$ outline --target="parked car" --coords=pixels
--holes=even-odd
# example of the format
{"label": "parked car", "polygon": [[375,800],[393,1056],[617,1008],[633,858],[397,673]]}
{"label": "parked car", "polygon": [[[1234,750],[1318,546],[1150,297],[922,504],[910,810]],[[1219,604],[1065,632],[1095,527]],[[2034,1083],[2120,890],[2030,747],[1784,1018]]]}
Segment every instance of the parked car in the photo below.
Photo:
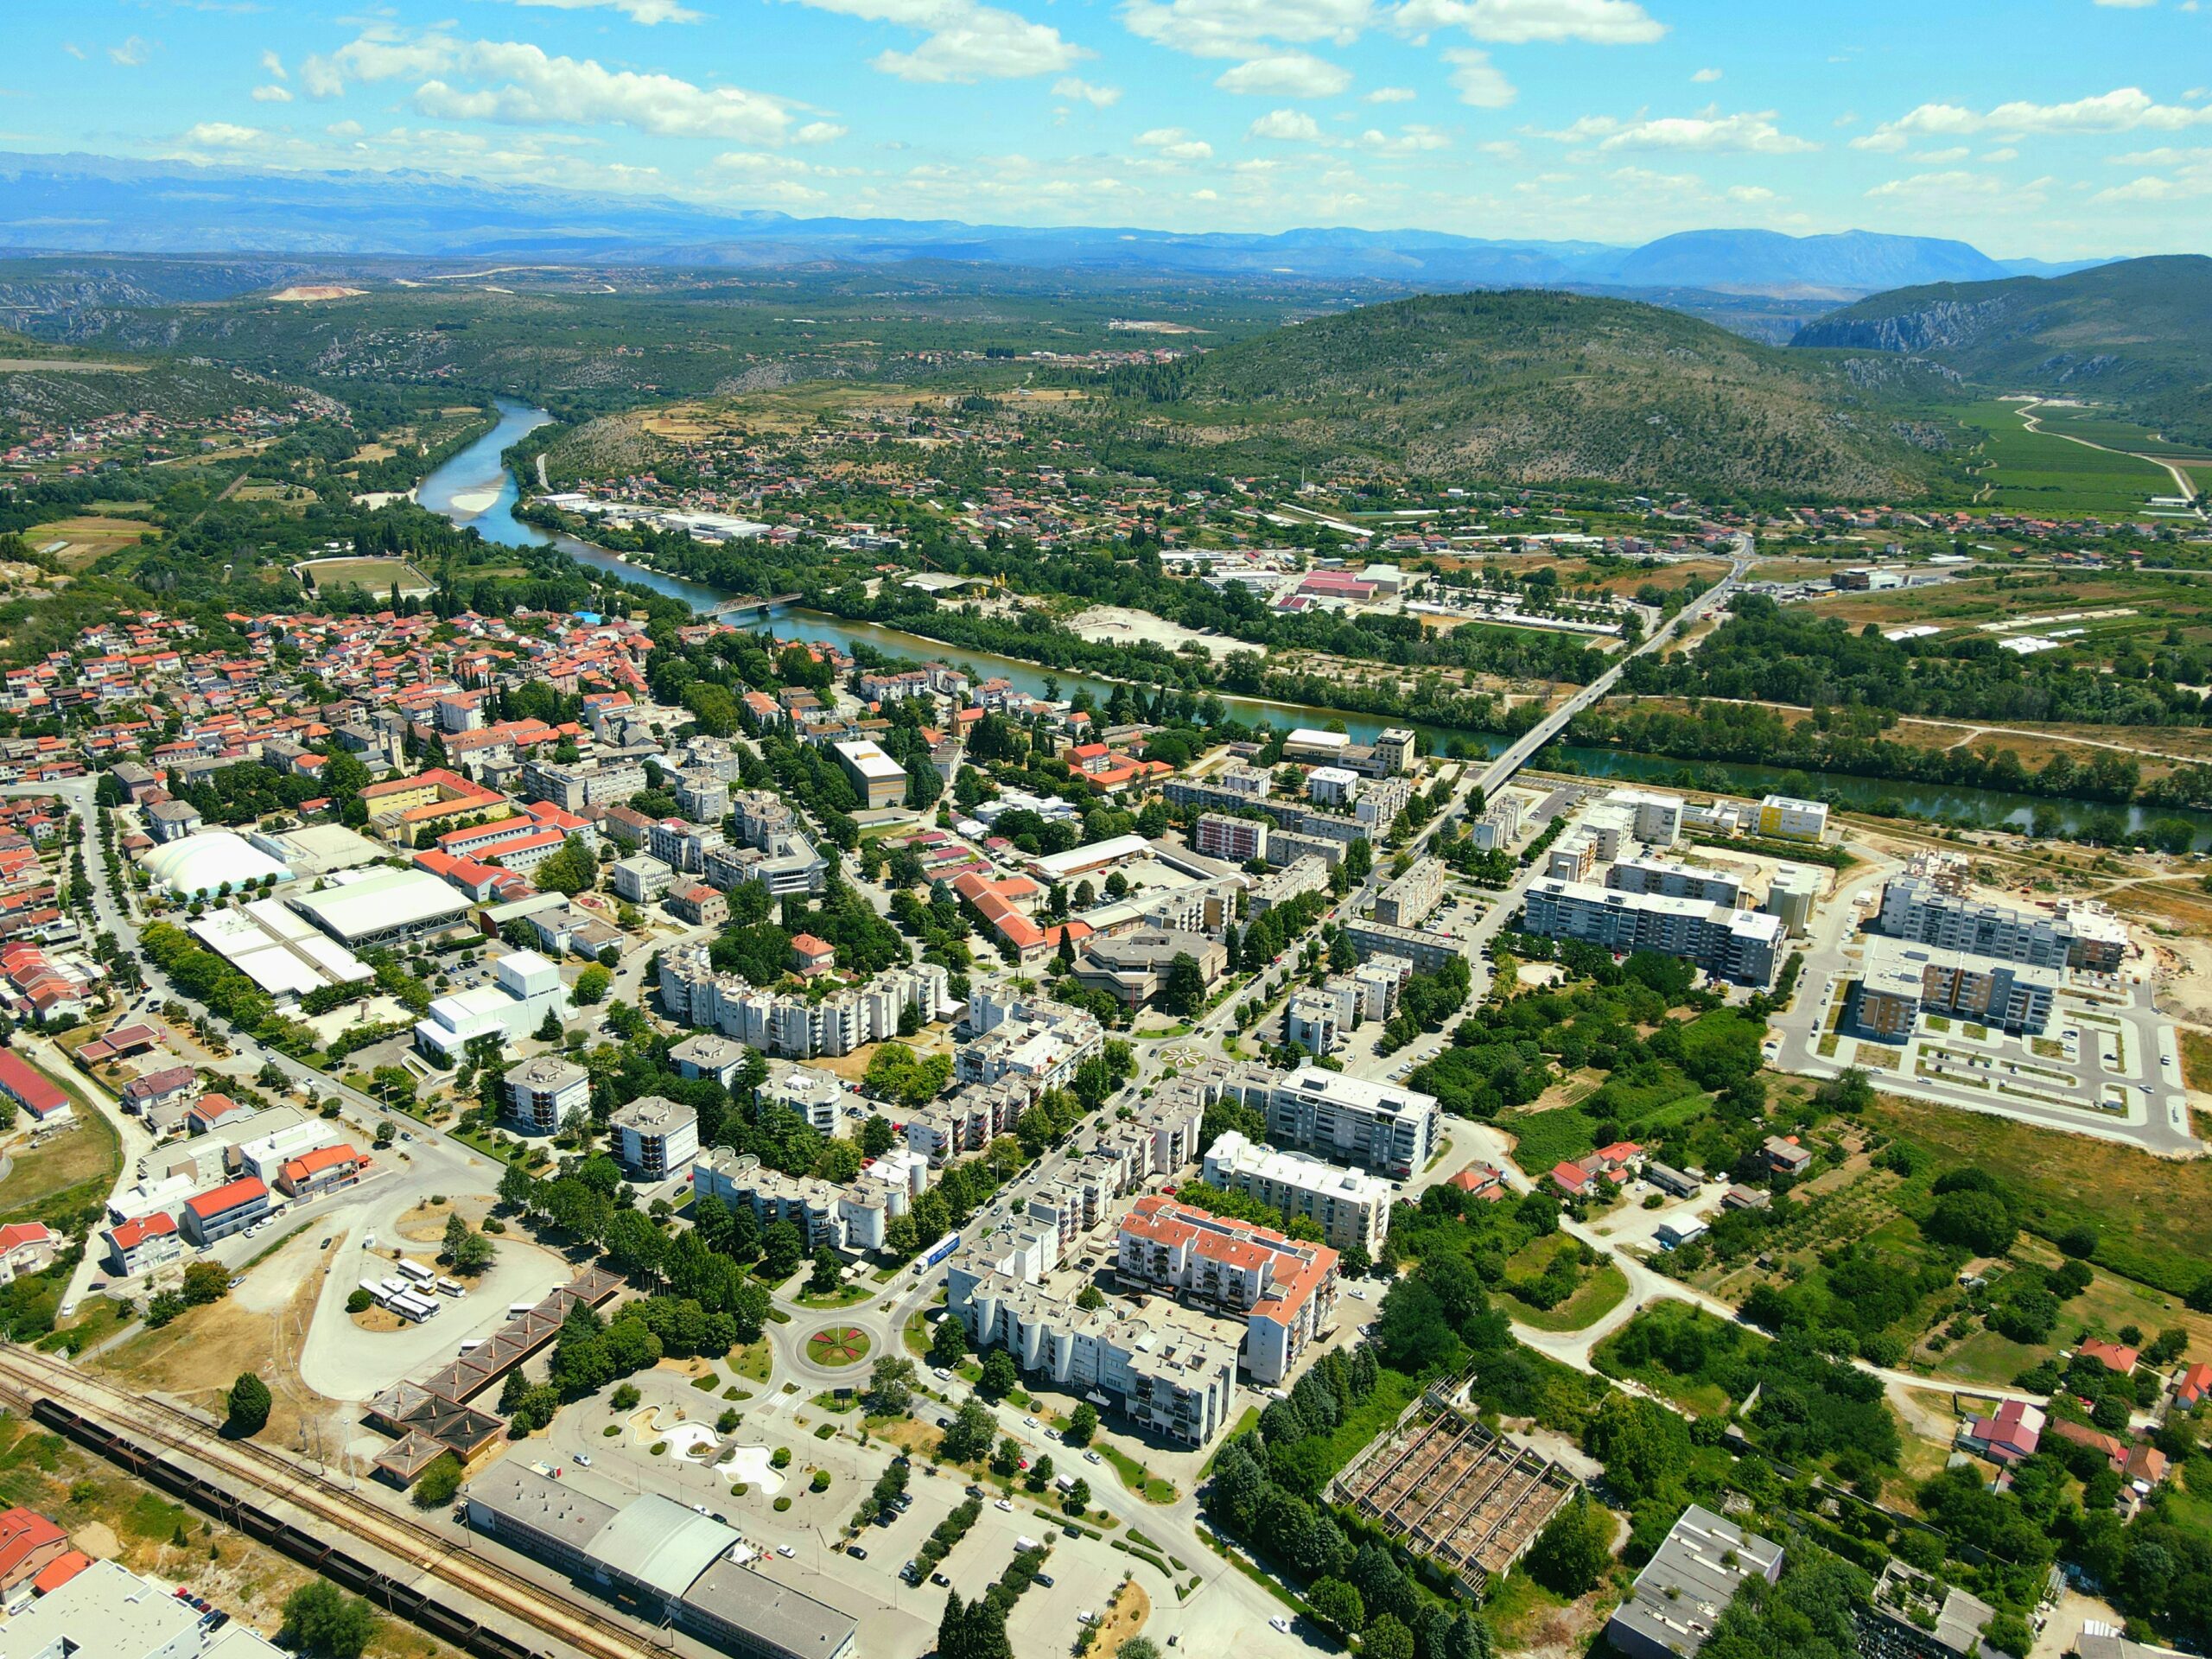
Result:
{"label": "parked car", "polygon": [[591,1466],[593,1459],[589,1453],[583,1452],[577,1452],[571,1460],[580,1466],[588,1467]]}
{"label": "parked car", "polygon": [[1269,1626],[1281,1633],[1288,1634],[1292,1628],[1290,1621],[1286,1618],[1279,1615],[1272,1618],[1268,1620]]}
{"label": "parked car", "polygon": [[856,1544],[848,1545],[845,1553],[852,1559],[866,1560],[868,1554],[865,1548]]}
{"label": "parked car", "polygon": [[796,1555],[795,1547],[787,1544],[777,1546],[776,1554],[785,1559],[793,1559]]}

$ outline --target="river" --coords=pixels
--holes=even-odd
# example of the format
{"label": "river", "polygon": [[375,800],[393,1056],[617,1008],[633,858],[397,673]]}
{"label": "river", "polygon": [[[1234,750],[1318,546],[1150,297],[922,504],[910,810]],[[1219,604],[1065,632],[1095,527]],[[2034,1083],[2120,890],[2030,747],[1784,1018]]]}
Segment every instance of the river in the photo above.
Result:
{"label": "river", "polygon": [[[500,459],[507,448],[553,417],[518,402],[499,399],[499,420],[492,430],[438,467],[416,492],[420,505],[498,544],[555,548],[578,562],[703,611],[734,594],[642,567],[577,537],[527,524],[513,516],[519,486]],[[1845,810],[1865,810],[1885,800],[1920,818],[2025,830],[2037,804],[2053,805],[2060,812],[2062,832],[2071,832],[2103,804],[1961,785],[1934,785],[1836,773],[1798,772],[1811,782],[1813,794]],[[772,625],[778,636],[852,646],[865,644],[888,656],[955,662],[983,677],[1001,677],[1033,695],[1043,695],[1049,677],[1066,693],[1087,685],[1103,701],[1111,685],[1071,672],[1052,675],[1033,664],[990,653],[952,647],[908,632],[803,610],[778,613]],[[1588,776],[1668,784],[1687,771],[1732,792],[1756,796],[1778,790],[1790,769],[1741,763],[1687,760],[1614,749],[1557,744],[1543,755]],[[1492,756],[1510,741],[1503,735],[1382,720],[1371,715],[1222,694],[1221,701],[1245,723],[1340,724],[1356,742],[1370,742],[1388,724],[1413,724],[1439,744],[1457,741]],[[2200,846],[2212,845],[2212,812],[2129,808],[2126,820],[2133,830],[2152,817],[2179,817],[2195,825]]]}

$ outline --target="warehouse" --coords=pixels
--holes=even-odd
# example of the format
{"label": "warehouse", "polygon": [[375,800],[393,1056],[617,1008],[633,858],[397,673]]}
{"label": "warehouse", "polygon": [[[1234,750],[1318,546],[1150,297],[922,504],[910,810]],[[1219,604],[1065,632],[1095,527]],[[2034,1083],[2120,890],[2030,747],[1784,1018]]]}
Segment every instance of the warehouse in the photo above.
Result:
{"label": "warehouse", "polygon": [[293,908],[349,950],[399,942],[443,931],[462,921],[469,907],[464,897],[438,877],[420,870],[384,868],[351,879],[334,878],[320,891],[297,895],[290,900]]}
{"label": "warehouse", "polygon": [[744,1659],[842,1659],[852,1651],[855,1621],[831,1607],[742,1566],[748,1554],[741,1535],[724,1524],[658,1493],[638,1497],[620,1510],[511,1460],[495,1465],[469,1484],[467,1500],[468,1526],[569,1573],[577,1580]]}
{"label": "warehouse", "polygon": [[276,900],[265,899],[210,912],[188,925],[193,935],[283,1004],[324,986],[363,982],[372,978],[372,970],[343,947],[320,934],[297,914]]}

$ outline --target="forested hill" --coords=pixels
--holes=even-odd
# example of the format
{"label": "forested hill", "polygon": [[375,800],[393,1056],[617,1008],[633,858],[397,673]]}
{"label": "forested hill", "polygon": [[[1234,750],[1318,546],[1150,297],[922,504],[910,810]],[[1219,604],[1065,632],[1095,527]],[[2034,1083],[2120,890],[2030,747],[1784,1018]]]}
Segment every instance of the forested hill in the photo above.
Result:
{"label": "forested hill", "polygon": [[1649,490],[1682,489],[1710,496],[1895,499],[1923,498],[1947,469],[1940,435],[1901,411],[1904,394],[1930,390],[1927,370],[1875,353],[1853,360],[1768,348],[1691,318],[1643,303],[1527,290],[1425,296],[1320,317],[1225,346],[1166,369],[1133,371],[1117,379],[1118,412],[1185,442],[1225,446],[1255,461],[1295,459],[1323,467],[1375,467],[1545,484],[1591,480]]}
{"label": "forested hill", "polygon": [[2044,391],[2117,402],[2170,439],[2212,443],[2212,257],[2170,256],[2125,261],[2049,279],[2031,277],[1906,288],[1872,297],[1809,323],[1795,335],[1791,346],[1907,353],[1942,365],[1992,390]]}

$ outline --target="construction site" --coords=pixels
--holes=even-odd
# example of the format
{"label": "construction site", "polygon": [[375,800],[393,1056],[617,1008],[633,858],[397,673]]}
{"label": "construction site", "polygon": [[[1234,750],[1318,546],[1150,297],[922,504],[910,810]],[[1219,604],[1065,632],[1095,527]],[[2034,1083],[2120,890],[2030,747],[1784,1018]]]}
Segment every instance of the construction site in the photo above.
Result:
{"label": "construction site", "polygon": [[1408,1408],[1393,1429],[1338,1477],[1330,1496],[1457,1577],[1465,1591],[1479,1595],[1490,1578],[1507,1571],[1578,1486],[1574,1475],[1542,1453],[1487,1428],[1459,1403],[1433,1389]]}

